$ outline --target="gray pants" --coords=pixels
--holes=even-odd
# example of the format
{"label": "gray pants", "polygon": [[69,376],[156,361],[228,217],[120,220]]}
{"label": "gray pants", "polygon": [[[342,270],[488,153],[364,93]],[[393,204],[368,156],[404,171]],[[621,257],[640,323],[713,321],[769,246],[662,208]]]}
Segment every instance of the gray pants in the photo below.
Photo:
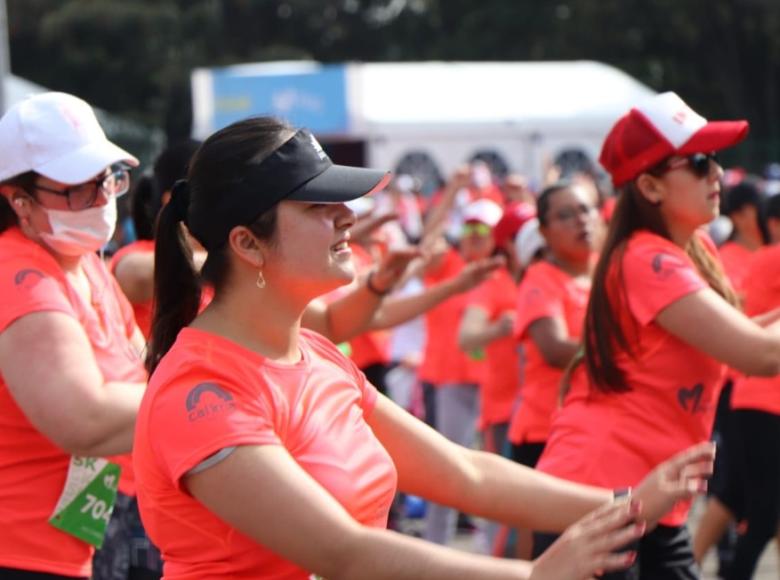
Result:
{"label": "gray pants", "polygon": [[[434,392],[436,413],[436,426],[437,431],[452,441],[466,447],[472,447],[476,437],[476,425],[478,414],[478,390],[476,384],[444,384],[436,387]],[[456,530],[457,516],[457,510],[431,503],[427,506],[426,519],[425,539],[439,544],[448,544],[453,538]]]}

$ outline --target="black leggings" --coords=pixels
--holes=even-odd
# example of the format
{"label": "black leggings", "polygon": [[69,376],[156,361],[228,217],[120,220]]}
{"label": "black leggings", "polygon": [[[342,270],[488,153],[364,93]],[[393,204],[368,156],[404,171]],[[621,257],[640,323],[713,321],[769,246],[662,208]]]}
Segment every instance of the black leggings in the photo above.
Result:
{"label": "black leggings", "polygon": [[780,520],[780,415],[756,410],[736,409],[733,413],[735,431],[733,435],[737,438],[740,448],[739,458],[744,492],[744,515],[747,522],[747,530],[738,537],[733,561],[725,576],[726,580],[747,579],[752,577],[759,559],[767,544],[777,533]]}
{"label": "black leggings", "polygon": [[5,568],[0,567],[0,579],[5,580],[87,580],[87,577],[80,577],[66,576],[33,571]]}
{"label": "black leggings", "polygon": [[[613,572],[599,576],[603,580],[698,580],[701,572],[694,560],[690,536],[687,526],[674,527],[660,525],[640,539],[638,543],[624,548],[637,550],[637,559],[631,567],[623,571]],[[559,536],[549,534],[534,534],[534,544],[533,557],[537,559]]]}

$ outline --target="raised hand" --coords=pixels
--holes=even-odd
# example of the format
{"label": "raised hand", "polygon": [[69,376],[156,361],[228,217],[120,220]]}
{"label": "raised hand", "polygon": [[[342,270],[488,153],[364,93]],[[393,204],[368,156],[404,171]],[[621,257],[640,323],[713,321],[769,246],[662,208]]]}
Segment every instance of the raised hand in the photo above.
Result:
{"label": "raised hand", "polygon": [[388,292],[400,281],[411,261],[421,256],[421,252],[416,246],[410,246],[405,248],[392,249],[383,257],[378,266],[371,276],[371,286],[381,294]]}
{"label": "raised hand", "polygon": [[487,278],[492,272],[506,264],[506,259],[502,256],[492,257],[474,261],[467,264],[456,277],[456,281],[459,291],[466,291],[475,287]]}
{"label": "raised hand", "polygon": [[635,551],[616,553],[616,551],[641,537],[645,531],[645,524],[635,521],[640,512],[640,503],[635,499],[605,505],[593,511],[571,526],[534,562],[530,579],[535,580],[585,580],[602,573],[626,568],[632,564],[637,556]]}
{"label": "raised hand", "polygon": [[635,491],[634,496],[641,501],[643,506],[642,517],[652,525],[672,508],[677,501],[688,499],[705,491],[707,487],[707,478],[712,474],[715,454],[715,445],[711,442],[703,442],[680,452],[658,466],[644,478]]}

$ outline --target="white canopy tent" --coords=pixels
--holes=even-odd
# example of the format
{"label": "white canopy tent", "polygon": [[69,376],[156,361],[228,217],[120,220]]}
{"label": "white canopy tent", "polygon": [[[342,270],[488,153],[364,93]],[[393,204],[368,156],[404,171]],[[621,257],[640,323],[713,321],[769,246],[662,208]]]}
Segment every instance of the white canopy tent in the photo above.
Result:
{"label": "white canopy tent", "polygon": [[310,62],[286,62],[266,63],[193,71],[194,135],[200,139],[235,119],[254,114],[273,114],[313,129],[325,142],[356,141],[364,143],[364,164],[415,173],[424,178],[432,171],[447,175],[458,165],[477,156],[488,160],[497,167],[539,178],[546,162],[557,158],[595,161],[602,139],[612,123],[635,103],[653,94],[652,90],[612,66],[590,61],[567,62],[455,62],[318,64]]}

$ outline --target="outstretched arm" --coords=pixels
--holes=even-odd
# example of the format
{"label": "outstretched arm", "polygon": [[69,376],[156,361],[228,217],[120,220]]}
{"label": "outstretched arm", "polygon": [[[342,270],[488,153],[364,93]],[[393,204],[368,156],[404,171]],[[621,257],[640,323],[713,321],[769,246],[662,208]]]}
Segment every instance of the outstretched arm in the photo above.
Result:
{"label": "outstretched arm", "polygon": [[[612,500],[613,491],[562,480],[512,462],[494,454],[466,449],[451,442],[395,405],[385,397],[380,397],[376,407],[368,420],[374,431],[395,461],[399,475],[399,487],[403,490],[488,519],[522,527],[554,532],[563,530],[589,512]],[[701,492],[704,488],[704,479],[711,473],[714,448],[710,443],[703,443],[661,464],[644,479],[633,495],[643,503],[641,517],[652,523],[661,517],[679,500]]]}
{"label": "outstretched arm", "polygon": [[473,262],[464,267],[458,275],[426,288],[418,294],[407,296],[390,296],[385,299],[375,315],[370,325],[370,329],[378,329],[389,328],[406,322],[426,312],[450,297],[472,289],[488,277],[491,273],[504,264],[503,258],[495,257]]}
{"label": "outstretched arm", "polygon": [[706,288],[685,296],[671,303],[657,315],[656,320],[660,326],[683,341],[734,368],[749,375],[772,376],[780,373],[780,323],[776,320],[763,328],[728,303],[710,288]]}

